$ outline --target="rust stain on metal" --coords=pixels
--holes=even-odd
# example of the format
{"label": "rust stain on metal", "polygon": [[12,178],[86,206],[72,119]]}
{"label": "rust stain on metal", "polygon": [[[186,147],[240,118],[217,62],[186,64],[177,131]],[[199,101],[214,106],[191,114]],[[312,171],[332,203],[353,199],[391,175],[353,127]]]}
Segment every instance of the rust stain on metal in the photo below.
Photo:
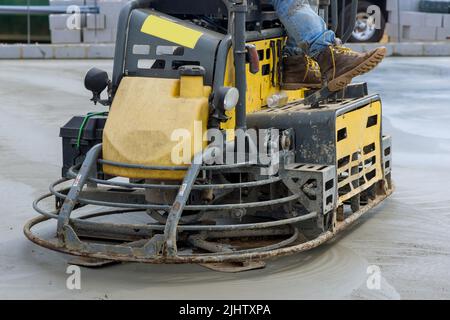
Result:
{"label": "rust stain on metal", "polygon": [[158,264],[205,263],[239,262],[259,260],[268,260],[277,257],[290,255],[313,249],[327,242],[356,221],[369,210],[379,204],[386,198],[392,194],[393,188],[385,194],[379,195],[358,211],[343,221],[338,223],[334,231],[329,231],[324,233],[312,240],[302,243],[274,250],[263,252],[242,253],[236,252],[228,254],[221,254],[185,255],[167,256],[157,255],[149,257],[144,256],[117,254],[118,253],[111,254],[99,252],[87,252],[82,249],[76,250],[56,240],[46,240],[38,237],[31,231],[34,226],[40,223],[50,220],[48,217],[38,217],[31,220],[24,226],[24,235],[31,241],[43,247],[53,250],[77,256],[126,262],[137,262]]}

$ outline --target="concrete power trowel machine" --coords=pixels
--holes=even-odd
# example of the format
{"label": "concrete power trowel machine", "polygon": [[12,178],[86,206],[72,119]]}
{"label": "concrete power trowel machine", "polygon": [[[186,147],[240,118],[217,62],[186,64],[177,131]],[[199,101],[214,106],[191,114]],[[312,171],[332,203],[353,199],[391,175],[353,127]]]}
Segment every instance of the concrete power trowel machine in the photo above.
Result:
{"label": "concrete power trowel machine", "polygon": [[[391,194],[391,137],[382,135],[382,104],[378,95],[369,95],[366,83],[352,83],[339,92],[330,92],[326,87],[316,90],[283,90],[283,49],[287,35],[268,0],[132,0],[120,12],[112,81],[104,71],[93,68],[86,74],[85,87],[93,93],[92,101],[108,107],[108,111],[73,117],[61,130],[63,149],[62,178],[50,186],[50,192],[35,201],[32,207],[42,215],[28,222],[24,229],[27,237],[38,245],[75,256],[76,264],[96,266],[117,262],[172,263],[198,263],[217,270],[234,272],[263,267],[266,260],[306,251],[325,243]],[[315,7],[344,43],[352,34],[358,1],[321,1]],[[352,9],[341,15],[349,21],[340,20],[339,8]],[[44,228],[53,221],[57,230]]]}

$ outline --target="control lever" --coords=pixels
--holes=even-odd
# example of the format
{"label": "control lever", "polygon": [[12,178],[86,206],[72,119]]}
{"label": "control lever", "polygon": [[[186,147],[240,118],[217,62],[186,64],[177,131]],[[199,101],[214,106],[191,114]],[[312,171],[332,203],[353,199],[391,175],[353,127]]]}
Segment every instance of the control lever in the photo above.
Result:
{"label": "control lever", "polygon": [[246,53],[247,57],[247,61],[249,61],[250,68],[250,72],[253,74],[259,73],[260,69],[260,62],[258,53],[255,45],[251,44],[246,44],[246,48],[247,52]]}

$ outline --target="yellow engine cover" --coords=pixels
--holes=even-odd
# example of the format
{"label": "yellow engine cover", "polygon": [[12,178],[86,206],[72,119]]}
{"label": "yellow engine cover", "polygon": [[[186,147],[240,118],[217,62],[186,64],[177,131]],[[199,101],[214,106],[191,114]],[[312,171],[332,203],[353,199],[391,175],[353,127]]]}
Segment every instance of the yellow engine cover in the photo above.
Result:
{"label": "yellow engine cover", "polygon": [[[150,166],[172,166],[181,165],[172,162],[172,150],[180,141],[172,141],[172,133],[178,129],[189,131],[192,137],[191,142],[192,157],[196,150],[198,144],[194,146],[194,140],[195,123],[201,121],[202,129],[205,133],[208,117],[208,98],[211,91],[211,87],[203,87],[202,96],[194,97],[180,97],[180,80],[142,77],[123,77],[116,93],[103,133],[103,159],[128,164],[136,164]],[[182,180],[186,171],[160,171],[124,168],[104,164],[103,170],[107,174],[131,178],[139,178],[169,180]],[[192,86],[199,85],[197,81],[193,81]],[[203,141],[201,147],[206,147]]]}

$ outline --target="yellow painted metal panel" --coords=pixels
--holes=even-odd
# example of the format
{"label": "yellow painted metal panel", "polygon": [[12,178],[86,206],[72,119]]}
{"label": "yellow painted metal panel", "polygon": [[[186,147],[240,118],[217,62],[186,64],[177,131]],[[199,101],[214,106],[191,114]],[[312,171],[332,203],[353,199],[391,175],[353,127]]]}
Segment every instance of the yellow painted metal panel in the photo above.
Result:
{"label": "yellow painted metal panel", "polygon": [[180,95],[181,97],[190,98],[198,97],[203,95],[204,85],[204,80],[202,76],[181,76],[180,81]]}
{"label": "yellow painted metal panel", "polygon": [[141,28],[141,32],[175,43],[179,45],[193,49],[196,45],[203,33],[199,31],[191,29],[164,18],[159,17],[154,15],[151,15],[146,18]]}
{"label": "yellow painted metal panel", "polygon": [[[105,127],[103,135],[103,159],[124,163],[151,166],[172,166],[181,165],[172,162],[171,154],[173,149],[179,142],[172,140],[172,134],[176,129],[186,130],[192,135],[191,144],[192,156],[199,144],[194,144],[197,127],[195,123],[200,121],[202,131],[206,132],[208,117],[208,97],[211,91],[211,87],[205,87],[202,97],[184,98],[179,96],[180,88],[180,80],[172,79],[133,77],[124,77],[116,93]],[[132,178],[141,178],[171,180],[179,180],[184,177],[185,171],[155,171],[121,168],[104,165],[104,172],[108,174]],[[201,147],[205,147],[207,143],[202,141]]]}
{"label": "yellow painted metal panel", "polygon": [[[343,159],[349,157],[348,163],[337,169],[338,176],[342,176],[338,186],[340,188],[349,185],[352,191],[340,196],[339,201],[341,203],[349,199],[356,194],[366,189],[372,185],[377,181],[381,180],[383,176],[381,162],[381,127],[382,107],[380,101],[376,101],[362,108],[350,112],[340,116],[336,120],[336,133],[342,129],[346,128],[347,132],[347,137],[340,141],[336,140],[337,150],[337,160]],[[364,178],[365,183],[356,188],[352,186],[351,182],[359,178]],[[372,116],[377,116],[377,124],[367,128],[368,119]],[[360,172],[352,172],[352,169],[362,165],[364,169]],[[367,180],[367,174],[372,172],[376,170],[375,175]],[[375,156],[375,164],[370,160]],[[373,149],[367,147],[373,145]],[[365,146],[367,151],[371,152],[365,152]]]}
{"label": "yellow painted metal panel", "polygon": [[[260,71],[256,74],[252,74],[249,69],[249,63],[246,67],[247,87],[246,103],[247,105],[247,114],[252,113],[260,110],[267,105],[267,98],[274,94],[278,93],[282,91],[279,86],[272,86],[272,70],[277,64],[280,57],[276,56],[273,60],[270,43],[273,41],[277,42],[277,40],[285,41],[285,38],[275,38],[273,39],[261,40],[248,43],[255,45],[257,50],[262,52],[263,59],[260,59]],[[232,51],[230,49],[227,60],[224,84],[226,86],[235,86],[235,76],[234,61]],[[285,91],[289,98],[289,102],[297,101],[303,99],[305,90],[301,89],[299,90],[293,90]],[[233,129],[235,126],[235,111],[233,110],[226,113],[231,119],[222,125],[222,129]],[[264,75],[262,73],[263,68],[267,68],[267,64],[269,67],[269,74]],[[280,83],[277,73],[275,71],[275,83]]]}

